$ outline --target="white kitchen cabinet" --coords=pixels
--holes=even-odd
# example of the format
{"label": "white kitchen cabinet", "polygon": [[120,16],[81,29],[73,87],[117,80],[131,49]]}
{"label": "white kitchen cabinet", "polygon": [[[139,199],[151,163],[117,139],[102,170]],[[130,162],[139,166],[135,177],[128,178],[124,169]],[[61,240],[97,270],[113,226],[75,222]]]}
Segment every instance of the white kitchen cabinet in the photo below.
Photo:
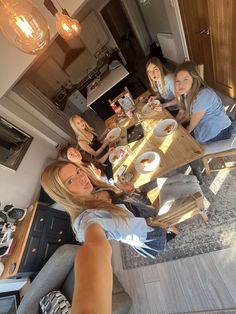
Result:
{"label": "white kitchen cabinet", "polygon": [[68,98],[64,111],[64,113],[65,113],[70,116],[78,114],[79,115],[83,113],[88,109],[87,106],[87,102],[85,97],[77,90]]}
{"label": "white kitchen cabinet", "polygon": [[44,118],[40,119],[50,127],[53,128],[53,125],[62,130],[67,134],[71,136],[73,132],[69,124],[68,115],[63,112],[50,100],[43,94],[28,80],[24,79],[18,84],[13,88],[13,91],[26,101],[33,109],[29,111],[33,114],[38,118],[41,116],[37,113],[41,113]]}
{"label": "white kitchen cabinet", "polygon": [[92,11],[81,23],[81,28],[82,28],[81,32],[80,37],[86,47],[90,52],[93,55],[101,49],[109,40],[108,36],[105,30],[98,17],[94,11]]}

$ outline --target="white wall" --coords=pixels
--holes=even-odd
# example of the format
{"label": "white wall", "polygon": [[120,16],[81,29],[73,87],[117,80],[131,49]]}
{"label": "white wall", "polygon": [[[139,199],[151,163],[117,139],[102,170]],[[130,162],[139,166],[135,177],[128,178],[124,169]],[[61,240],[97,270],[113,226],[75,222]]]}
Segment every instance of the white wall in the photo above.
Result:
{"label": "white wall", "polygon": [[[27,122],[27,113],[25,113],[25,121],[18,117],[18,115],[8,110],[5,106],[7,100],[7,104],[11,104],[12,100],[0,99],[0,115],[27,133],[33,136],[33,140],[21,163],[16,171],[10,169],[0,165],[0,199],[3,206],[12,202],[15,206],[24,208],[30,205],[37,198],[40,185],[40,176],[43,168],[48,159],[55,158],[57,154],[55,139],[53,140],[43,135],[44,129],[37,130],[28,123]],[[24,117],[24,113],[22,110],[22,117]]]}
{"label": "white wall", "polygon": [[154,1],[150,1],[150,4],[144,5],[143,6],[140,2],[139,5],[140,9],[142,13],[149,32],[152,39],[152,41],[157,41],[157,33],[160,32],[167,33],[171,33],[171,29],[167,14],[166,9],[164,4],[165,0],[156,0]]}
{"label": "white wall", "polygon": [[172,32],[174,38],[178,56],[178,61],[179,63],[183,62],[186,57],[188,57],[187,47],[181,19],[177,0],[163,0],[166,10],[168,16],[169,24],[170,22],[171,34]]}
{"label": "white wall", "polygon": [[[10,44],[0,32],[0,65],[1,73],[5,74],[1,76],[0,83],[0,98],[9,90],[14,83],[18,80],[37,57],[23,53]],[[50,28],[51,40],[56,34],[55,23],[55,19],[47,9],[43,5],[44,0],[33,0],[34,4],[35,3],[47,20]],[[70,14],[75,14],[78,9],[82,5],[85,0],[60,0],[60,4],[66,8]],[[56,1],[54,1],[56,6]]]}

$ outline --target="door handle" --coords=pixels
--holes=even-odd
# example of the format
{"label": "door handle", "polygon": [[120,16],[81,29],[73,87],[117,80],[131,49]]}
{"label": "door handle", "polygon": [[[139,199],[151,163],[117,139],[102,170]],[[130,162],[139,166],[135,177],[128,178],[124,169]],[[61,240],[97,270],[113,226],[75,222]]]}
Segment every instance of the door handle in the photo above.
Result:
{"label": "door handle", "polygon": [[200,35],[204,35],[209,36],[210,34],[210,33],[209,29],[204,29],[200,31],[199,34]]}

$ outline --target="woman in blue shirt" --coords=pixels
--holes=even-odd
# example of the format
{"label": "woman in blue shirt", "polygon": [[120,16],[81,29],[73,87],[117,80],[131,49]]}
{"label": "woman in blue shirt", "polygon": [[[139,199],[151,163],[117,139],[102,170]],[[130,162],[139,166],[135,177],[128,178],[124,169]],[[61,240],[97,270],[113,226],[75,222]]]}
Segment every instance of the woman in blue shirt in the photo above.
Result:
{"label": "woman in blue shirt", "polygon": [[154,93],[160,100],[163,104],[162,106],[168,109],[172,114],[176,115],[178,110],[177,101],[175,97],[174,76],[172,73],[168,72],[168,71],[158,58],[154,57],[153,57],[148,60],[148,61],[146,65],[146,72],[152,89]]}
{"label": "woman in blue shirt", "polygon": [[194,136],[199,143],[206,143],[230,138],[232,133],[231,121],[225,112],[225,110],[221,100],[215,92],[207,86],[198,73],[196,65],[191,61],[187,61],[177,67],[175,74],[175,82],[176,98],[177,98],[180,110],[176,118],[180,123],[188,118],[189,118],[189,123],[186,129],[189,133],[193,132]]}
{"label": "woman in blue shirt", "polygon": [[139,253],[144,256],[155,258],[158,252],[164,250],[166,241],[173,239],[173,234],[166,236],[166,231],[158,227],[152,228],[145,223],[147,218],[156,216],[157,212],[154,208],[148,207],[142,204],[131,203],[123,200],[117,193],[116,188],[108,185],[97,178],[90,169],[63,161],[55,161],[44,170],[41,179],[42,186],[52,199],[63,206],[67,211],[70,214],[77,240],[84,243],[84,237],[87,227],[94,223],[99,224],[104,230],[108,239],[120,241],[130,245]]}

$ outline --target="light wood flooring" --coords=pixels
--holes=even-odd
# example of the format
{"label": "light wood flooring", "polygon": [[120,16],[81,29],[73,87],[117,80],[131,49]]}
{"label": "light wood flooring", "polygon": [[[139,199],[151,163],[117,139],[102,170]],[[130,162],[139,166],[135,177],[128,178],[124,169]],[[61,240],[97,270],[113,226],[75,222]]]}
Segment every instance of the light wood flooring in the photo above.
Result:
{"label": "light wood flooring", "polygon": [[152,265],[129,270],[123,270],[122,266],[120,250],[118,242],[112,242],[113,252],[113,270],[122,284],[127,293],[132,297],[133,304],[129,314],[149,314],[206,313],[215,313],[219,314],[224,313],[236,314],[236,249],[227,249],[210,253],[159,264]]}

